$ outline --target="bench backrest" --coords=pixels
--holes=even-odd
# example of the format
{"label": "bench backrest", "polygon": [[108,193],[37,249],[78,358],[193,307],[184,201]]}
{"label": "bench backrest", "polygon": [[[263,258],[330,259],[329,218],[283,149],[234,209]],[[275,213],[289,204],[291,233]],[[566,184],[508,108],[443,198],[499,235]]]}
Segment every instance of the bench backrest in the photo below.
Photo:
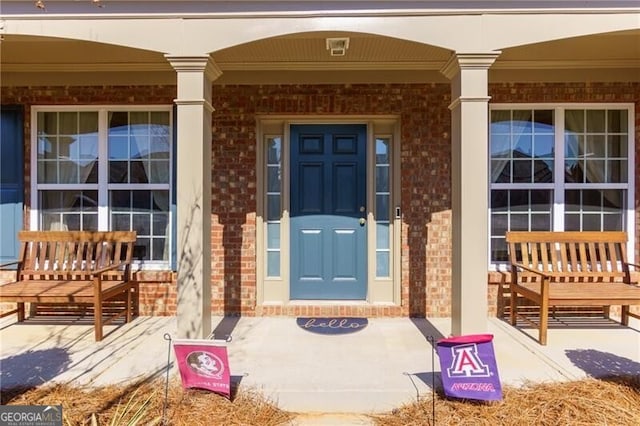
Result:
{"label": "bench backrest", "polygon": [[[506,236],[511,264],[520,264],[544,272],[552,277],[555,282],[615,282],[628,280],[629,271],[627,263],[626,246],[628,237],[626,233],[609,231],[597,232],[548,232],[533,231],[529,232],[507,232]],[[530,272],[520,271],[519,278],[524,281],[539,281],[539,275]]]}
{"label": "bench backrest", "polygon": [[18,236],[20,243],[20,259],[21,263],[18,270],[18,279],[23,280],[56,279],[90,279],[89,273],[121,262],[122,266],[105,274],[106,279],[128,280],[130,276],[130,266],[133,254],[133,246],[136,239],[136,231],[19,231]]}

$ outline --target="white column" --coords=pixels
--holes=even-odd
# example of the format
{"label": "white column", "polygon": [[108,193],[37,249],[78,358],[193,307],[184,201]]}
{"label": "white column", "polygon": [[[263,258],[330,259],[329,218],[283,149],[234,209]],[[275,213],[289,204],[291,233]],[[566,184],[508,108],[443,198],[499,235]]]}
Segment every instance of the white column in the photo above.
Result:
{"label": "white column", "polygon": [[177,332],[179,338],[207,338],[211,332],[211,175],[212,103],[212,81],[220,75],[209,55],[193,56],[181,56],[165,55],[177,73],[177,154],[177,279]]}
{"label": "white column", "polygon": [[488,309],[487,297],[488,283],[488,211],[489,205],[488,170],[488,70],[500,52],[488,53],[454,54],[442,70],[443,74],[451,80],[452,102],[450,106],[452,117],[451,129],[452,157],[451,169],[452,177],[452,318],[451,330],[453,335],[486,333]]}

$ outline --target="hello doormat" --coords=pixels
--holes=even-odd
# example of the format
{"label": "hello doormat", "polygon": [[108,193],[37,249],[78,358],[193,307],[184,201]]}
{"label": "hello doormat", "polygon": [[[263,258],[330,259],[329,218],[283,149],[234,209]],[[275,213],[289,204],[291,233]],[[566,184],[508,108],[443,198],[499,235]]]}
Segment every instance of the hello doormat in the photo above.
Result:
{"label": "hello doormat", "polygon": [[301,317],[296,319],[297,324],[303,329],[314,333],[326,335],[334,335],[354,333],[363,329],[367,326],[368,322],[367,318],[347,317]]}

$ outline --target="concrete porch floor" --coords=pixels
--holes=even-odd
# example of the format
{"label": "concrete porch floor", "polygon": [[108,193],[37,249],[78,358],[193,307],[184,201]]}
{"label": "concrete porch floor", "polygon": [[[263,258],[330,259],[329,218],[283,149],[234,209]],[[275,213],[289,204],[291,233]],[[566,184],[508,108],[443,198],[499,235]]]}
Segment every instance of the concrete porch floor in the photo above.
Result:
{"label": "concrete porch floor", "polygon": [[[257,389],[283,409],[303,414],[298,424],[367,424],[364,414],[386,412],[430,393],[433,377],[438,384],[440,367],[428,338],[438,339],[450,335],[450,319],[371,318],[366,328],[353,334],[326,336],[310,333],[298,327],[294,318],[276,317],[214,318],[213,327],[217,339],[231,333],[232,341],[227,343],[232,380],[244,387]],[[33,385],[56,382],[92,385],[117,384],[153,376],[165,377],[169,352],[173,361],[173,350],[163,336],[168,333],[175,338],[176,320],[172,317],[139,317],[129,324],[106,327],[104,341],[94,342],[92,324],[52,324],[35,318],[18,325],[13,316],[0,319],[0,388],[6,389],[16,385]],[[640,374],[640,321],[633,320],[628,328],[614,321],[596,318],[577,318],[555,321],[550,324],[548,346],[541,346],[536,342],[537,330],[521,327],[515,328],[500,319],[490,318],[488,332],[494,335],[494,347],[502,384],[517,385],[530,381],[562,381],[612,374]],[[169,374],[176,375],[178,371],[171,365]]]}

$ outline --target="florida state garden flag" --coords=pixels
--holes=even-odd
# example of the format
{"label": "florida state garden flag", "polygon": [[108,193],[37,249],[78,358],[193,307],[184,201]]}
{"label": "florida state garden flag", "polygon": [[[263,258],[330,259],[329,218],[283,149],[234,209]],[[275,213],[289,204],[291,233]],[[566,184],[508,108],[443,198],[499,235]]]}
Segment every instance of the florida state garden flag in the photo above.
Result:
{"label": "florida state garden flag", "polygon": [[230,397],[230,374],[229,365],[226,347],[218,343],[211,340],[201,340],[177,339],[173,340],[176,359],[182,381],[183,388],[195,388],[204,389]]}

